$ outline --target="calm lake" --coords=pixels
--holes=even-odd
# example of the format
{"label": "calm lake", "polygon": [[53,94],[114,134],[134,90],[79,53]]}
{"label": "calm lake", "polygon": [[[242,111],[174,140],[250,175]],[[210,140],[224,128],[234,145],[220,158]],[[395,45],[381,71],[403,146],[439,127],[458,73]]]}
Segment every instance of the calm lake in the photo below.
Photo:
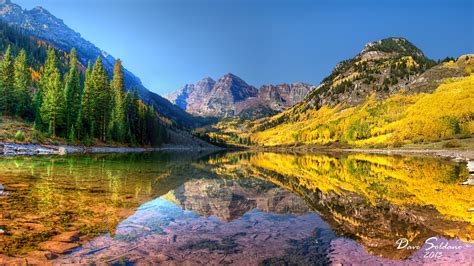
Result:
{"label": "calm lake", "polygon": [[474,261],[474,186],[461,184],[470,177],[465,164],[431,157],[391,156],[350,153],[292,154],[261,152],[235,152],[218,154],[166,153],[149,153],[94,155],[75,155],[60,157],[12,157],[0,159],[0,229],[0,261],[15,257],[36,257],[41,249],[56,244],[64,248],[64,243],[51,240],[65,232],[79,232],[80,237],[68,243],[70,251],[53,259],[55,263],[166,264],[238,264],[243,265],[266,264],[328,264],[347,263],[364,264],[431,263],[468,264]]}

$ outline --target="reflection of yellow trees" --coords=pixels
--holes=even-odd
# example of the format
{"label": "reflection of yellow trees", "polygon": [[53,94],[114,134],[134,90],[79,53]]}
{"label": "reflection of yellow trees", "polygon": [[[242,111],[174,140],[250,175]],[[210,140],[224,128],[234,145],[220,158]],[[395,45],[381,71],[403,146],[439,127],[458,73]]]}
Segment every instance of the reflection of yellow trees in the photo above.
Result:
{"label": "reflection of yellow trees", "polygon": [[112,171],[108,170],[110,171],[107,171],[107,175],[109,180],[109,187],[111,194],[111,199],[113,203],[117,205],[119,202],[121,193],[121,189],[122,185],[121,178],[117,175],[112,174]]}
{"label": "reflection of yellow trees", "polygon": [[44,213],[51,212],[55,209],[53,208],[58,205],[57,198],[56,200],[57,191],[48,184],[47,183],[43,183],[35,186],[35,191],[34,189],[35,196],[38,200],[38,206],[40,210]]}
{"label": "reflection of yellow trees", "polygon": [[142,195],[142,193],[147,196],[151,196],[153,191],[153,185],[151,181],[144,183],[137,183],[135,186],[135,198],[138,198],[141,193]]}
{"label": "reflection of yellow trees", "polygon": [[399,94],[382,101],[377,101],[374,97],[370,97],[365,104],[344,109],[340,105],[333,107],[324,106],[318,110],[299,107],[265,120],[264,123],[271,123],[280,119],[283,114],[288,118],[282,123],[262,131],[256,130],[263,125],[256,123],[251,139],[253,143],[266,146],[287,145],[295,143],[312,144],[324,144],[338,141],[353,145],[381,145],[428,140],[435,140],[465,135],[474,134],[474,75],[465,78],[447,80],[437,88],[435,92],[428,94],[423,93],[414,95]]}
{"label": "reflection of yellow trees", "polygon": [[458,183],[468,176],[467,170],[455,164],[435,159],[406,157],[399,157],[359,154],[352,154],[339,158],[323,155],[302,155],[296,156],[292,155],[269,153],[260,153],[251,157],[249,162],[251,166],[255,166],[281,174],[295,178],[299,185],[314,191],[319,188],[323,193],[334,192],[343,196],[345,191],[349,191],[364,195],[370,202],[374,203],[379,199],[385,199],[397,205],[409,205],[432,206],[449,219],[467,221],[474,224],[474,216],[467,210],[474,206],[473,198],[474,190],[473,186],[462,186]]}

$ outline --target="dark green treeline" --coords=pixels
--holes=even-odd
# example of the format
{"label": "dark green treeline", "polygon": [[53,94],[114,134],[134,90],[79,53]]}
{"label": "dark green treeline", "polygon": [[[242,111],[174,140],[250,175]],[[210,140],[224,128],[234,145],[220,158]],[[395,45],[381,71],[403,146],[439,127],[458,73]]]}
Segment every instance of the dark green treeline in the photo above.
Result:
{"label": "dark green treeline", "polygon": [[[60,62],[57,56],[58,51],[49,47],[44,64],[40,66],[38,72],[29,66],[25,50],[21,49],[16,56],[12,54],[12,50],[9,45],[3,53],[3,58],[0,63],[0,114],[18,117],[34,122],[35,129],[42,131],[52,136],[65,137],[70,143],[79,142],[90,145],[95,139],[104,142],[127,143],[133,145],[149,145],[156,146],[166,141],[167,136],[165,127],[152,106],[146,105],[140,100],[136,91],[132,94],[126,91],[124,86],[122,65],[120,59],[116,60],[114,67],[112,81],[99,56],[94,65],[89,64],[87,69],[81,71],[75,49],[71,50],[70,54],[65,56],[67,63]],[[60,65],[65,69],[60,70]]]}

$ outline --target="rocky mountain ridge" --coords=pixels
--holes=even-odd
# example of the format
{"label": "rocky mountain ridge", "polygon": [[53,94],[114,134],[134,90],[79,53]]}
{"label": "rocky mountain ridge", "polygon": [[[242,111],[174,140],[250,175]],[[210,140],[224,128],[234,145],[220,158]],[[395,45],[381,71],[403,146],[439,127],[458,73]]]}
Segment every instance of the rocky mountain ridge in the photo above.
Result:
{"label": "rocky mountain ridge", "polygon": [[313,87],[309,84],[301,83],[270,85],[263,85],[258,89],[250,85],[239,77],[231,73],[228,73],[215,81],[209,76],[194,84],[187,84],[181,88],[165,97],[172,102],[184,110],[192,114],[203,116],[222,117],[235,117],[258,118],[274,114],[284,110],[303,100]]}

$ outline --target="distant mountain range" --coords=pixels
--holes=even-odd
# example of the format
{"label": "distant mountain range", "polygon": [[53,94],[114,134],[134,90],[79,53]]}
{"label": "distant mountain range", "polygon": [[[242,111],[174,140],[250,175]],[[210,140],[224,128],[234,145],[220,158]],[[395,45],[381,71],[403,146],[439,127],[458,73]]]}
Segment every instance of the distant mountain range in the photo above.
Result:
{"label": "distant mountain range", "polygon": [[[69,52],[74,46],[77,50],[80,61],[85,67],[90,60],[93,64],[99,55],[102,58],[104,65],[111,74],[116,59],[111,55],[95,46],[95,45],[81,37],[81,35],[70,28],[60,19],[50,13],[42,7],[36,7],[30,10],[26,10],[8,0],[0,0],[0,18],[5,22],[13,26],[19,27],[26,34],[45,41],[62,50]],[[139,78],[125,68],[124,71],[125,89],[132,90],[137,89],[140,97],[147,103],[153,104],[156,110],[165,117],[184,127],[192,127],[200,124],[201,120],[190,115],[157,94],[150,91],[144,87]]]}
{"label": "distant mountain range", "polygon": [[273,115],[286,109],[303,100],[313,87],[309,84],[301,83],[270,85],[265,85],[258,89],[248,84],[239,77],[231,73],[229,73],[215,81],[209,76],[194,84],[187,84],[181,88],[165,97],[173,103],[189,113],[202,116],[223,117],[233,117],[237,116],[245,118],[258,118]]}

